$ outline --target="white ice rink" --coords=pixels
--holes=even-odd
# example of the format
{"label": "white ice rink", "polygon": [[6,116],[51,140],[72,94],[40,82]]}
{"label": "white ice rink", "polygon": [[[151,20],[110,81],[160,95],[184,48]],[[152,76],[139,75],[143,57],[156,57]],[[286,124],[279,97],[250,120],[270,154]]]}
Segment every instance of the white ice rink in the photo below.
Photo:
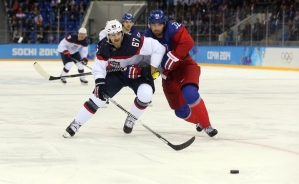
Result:
{"label": "white ice rink", "polygon": [[[62,135],[92,91],[94,84],[92,76],[86,77],[90,82],[88,86],[82,86],[77,78],[68,79],[67,85],[63,85],[60,81],[47,81],[34,70],[33,65],[34,61],[20,62],[6,62],[2,61],[0,69],[0,183],[7,184],[163,184],[299,184],[299,72],[209,67],[202,67],[202,72],[200,80],[200,93],[207,106],[213,127],[219,130],[218,140],[210,139],[206,134],[196,132],[194,125],[177,118],[168,106],[161,88],[161,77],[156,80],[156,92],[153,99],[153,107],[149,107],[140,118],[142,122],[174,144],[181,144],[196,135],[196,141],[189,147],[180,151],[175,151],[165,144],[154,135],[139,124],[135,125],[132,134],[125,135],[122,130],[126,114],[110,102],[107,109],[99,109],[97,113],[91,120],[87,122],[73,138],[65,139]],[[119,94],[115,96],[114,100],[129,110],[135,96],[130,89],[125,88]],[[62,68],[62,62],[40,62],[41,66],[50,74],[54,76],[59,76]],[[230,174],[231,169],[240,170],[240,174]],[[75,65],[69,73],[73,74],[77,71]]]}

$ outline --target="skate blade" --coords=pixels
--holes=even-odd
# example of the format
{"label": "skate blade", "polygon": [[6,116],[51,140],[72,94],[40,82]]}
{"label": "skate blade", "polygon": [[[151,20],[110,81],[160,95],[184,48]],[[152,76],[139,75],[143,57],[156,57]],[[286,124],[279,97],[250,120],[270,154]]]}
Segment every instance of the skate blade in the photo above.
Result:
{"label": "skate blade", "polygon": [[66,131],[63,135],[64,138],[68,138],[73,137],[67,132]]}
{"label": "skate blade", "polygon": [[216,135],[212,137],[213,139],[218,140],[218,136]]}

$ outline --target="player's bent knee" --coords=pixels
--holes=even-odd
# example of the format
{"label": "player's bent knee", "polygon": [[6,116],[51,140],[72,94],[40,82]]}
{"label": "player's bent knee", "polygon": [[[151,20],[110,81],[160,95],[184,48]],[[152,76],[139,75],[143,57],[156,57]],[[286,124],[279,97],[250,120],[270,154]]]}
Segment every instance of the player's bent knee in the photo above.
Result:
{"label": "player's bent knee", "polygon": [[[79,70],[83,70],[84,73],[84,67],[82,63],[80,62],[81,63],[76,63],[76,65],[78,69]],[[80,73],[80,72],[79,71],[79,73]]]}
{"label": "player's bent knee", "polygon": [[97,107],[103,107],[106,103],[106,101],[103,101],[95,96],[93,93],[90,97],[90,101],[91,99]]}
{"label": "player's bent knee", "polygon": [[99,107],[92,101],[94,100],[89,99],[89,101],[87,101],[84,103],[84,107],[90,112],[93,114],[95,114]]}
{"label": "player's bent knee", "polygon": [[73,62],[67,62],[65,65],[66,68],[71,68],[73,66]]}
{"label": "player's bent knee", "polygon": [[185,101],[188,104],[192,104],[197,101],[200,97],[200,94],[199,94],[197,86],[193,84],[188,84],[184,86],[183,86],[181,90],[183,94]]}
{"label": "player's bent knee", "polygon": [[137,93],[137,97],[141,102],[145,103],[149,103],[152,99],[153,94],[153,90],[151,86],[148,84],[141,84],[138,88]]}
{"label": "player's bent knee", "polygon": [[175,109],[175,115],[178,117],[183,119],[189,116],[190,112],[190,109],[188,105],[186,104],[183,105],[183,106],[177,109]]}
{"label": "player's bent knee", "polygon": [[140,101],[136,96],[134,103],[135,101],[135,105],[140,109],[144,109],[148,106],[149,102],[144,102]]}

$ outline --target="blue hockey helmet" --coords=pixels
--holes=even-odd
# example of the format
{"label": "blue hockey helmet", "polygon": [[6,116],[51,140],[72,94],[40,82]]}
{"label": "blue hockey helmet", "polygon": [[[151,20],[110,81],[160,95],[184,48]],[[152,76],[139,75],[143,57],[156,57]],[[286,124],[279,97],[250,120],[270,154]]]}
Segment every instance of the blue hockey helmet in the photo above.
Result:
{"label": "blue hockey helmet", "polygon": [[134,18],[132,14],[127,13],[123,15],[122,20],[122,21],[126,21],[129,20],[133,22],[134,20]]}
{"label": "blue hockey helmet", "polygon": [[149,16],[148,18],[148,22],[149,24],[154,23],[164,23],[165,25],[166,21],[166,17],[163,12],[164,11],[158,10],[155,10],[151,11]]}

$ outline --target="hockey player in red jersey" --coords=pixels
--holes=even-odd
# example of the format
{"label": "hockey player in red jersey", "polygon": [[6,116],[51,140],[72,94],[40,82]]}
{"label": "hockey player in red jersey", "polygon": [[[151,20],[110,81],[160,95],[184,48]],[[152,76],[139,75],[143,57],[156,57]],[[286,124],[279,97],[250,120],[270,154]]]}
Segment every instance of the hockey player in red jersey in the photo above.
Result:
{"label": "hockey player in red jersey", "polygon": [[142,35],[146,37],[151,37],[157,40],[166,47],[166,53],[161,63],[162,83],[164,93],[170,106],[175,112],[176,116],[192,123],[196,124],[196,128],[200,133],[203,129],[210,137],[213,137],[219,132],[211,126],[207,110],[205,104],[198,91],[199,84],[200,68],[188,53],[194,45],[194,41],[187,31],[186,28],[179,23],[170,21],[166,21],[166,18],[163,12],[159,10],[152,10],[148,18],[149,29]]}
{"label": "hockey player in red jersey", "polygon": [[[73,136],[97,111],[100,108],[106,103],[106,95],[112,97],[118,93],[123,87],[130,87],[133,91],[136,97],[133,101],[130,113],[137,118],[139,118],[145,110],[151,100],[155,90],[153,78],[152,76],[160,64],[165,52],[165,47],[156,40],[151,38],[139,37],[128,34],[124,34],[121,23],[116,20],[110,20],[105,27],[106,33],[106,38],[102,39],[98,44],[95,62],[92,69],[92,73],[95,80],[95,88],[88,101],[85,102],[72,122],[66,129],[66,133],[63,135],[65,138]],[[131,133],[135,122],[134,118],[128,116],[125,121],[123,131],[128,134]],[[123,71],[113,72],[107,73],[106,69],[126,69]],[[149,66],[144,68],[144,65]]]}

